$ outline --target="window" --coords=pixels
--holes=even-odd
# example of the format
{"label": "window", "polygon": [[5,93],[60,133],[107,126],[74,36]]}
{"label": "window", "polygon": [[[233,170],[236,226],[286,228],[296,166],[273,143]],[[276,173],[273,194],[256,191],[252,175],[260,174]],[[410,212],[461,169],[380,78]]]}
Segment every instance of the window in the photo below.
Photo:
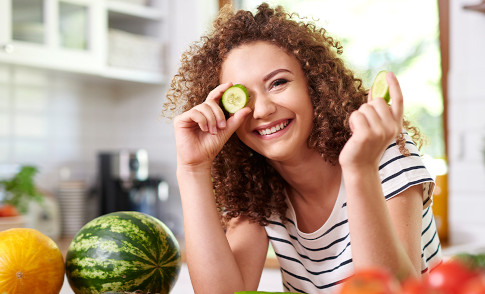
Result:
{"label": "window", "polygon": [[[443,128],[443,96],[441,88],[441,68],[439,32],[438,2],[432,1],[411,0],[407,1],[372,0],[286,0],[274,1],[268,0],[269,5],[283,5],[288,12],[296,12],[322,26],[334,37],[342,43],[344,52],[342,56],[349,68],[353,69],[357,76],[363,79],[365,87],[369,87],[376,73],[383,69],[393,71],[399,79],[405,100],[405,116],[420,128],[428,142],[421,151],[425,154],[435,158],[445,157],[445,144]],[[260,4],[261,0],[234,0],[234,5],[238,8],[253,10]]]}

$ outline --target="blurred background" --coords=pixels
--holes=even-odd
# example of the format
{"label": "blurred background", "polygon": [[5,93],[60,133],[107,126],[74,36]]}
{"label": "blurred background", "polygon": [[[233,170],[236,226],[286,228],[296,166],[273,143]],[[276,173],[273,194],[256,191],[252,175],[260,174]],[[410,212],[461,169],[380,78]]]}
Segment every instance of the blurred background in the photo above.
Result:
{"label": "blurred background", "polygon": [[[21,175],[31,179],[45,201],[27,200],[26,225],[38,228],[54,238],[72,237],[83,224],[98,215],[117,210],[138,210],[157,216],[169,226],[178,238],[183,239],[182,213],[175,175],[176,157],[171,121],[159,116],[171,78],[176,71],[181,53],[208,30],[219,8],[232,1],[222,0],[0,0],[0,181],[9,182],[27,166],[35,169]],[[394,71],[398,77],[405,97],[406,117],[419,126],[427,140],[421,151],[438,182],[433,203],[443,245],[485,244],[485,114],[485,95],[482,89],[485,78],[485,4],[479,0],[408,0],[282,0],[267,2],[281,5],[322,26],[343,45],[343,59],[368,88],[376,73],[383,69]],[[253,10],[261,2],[253,0],[233,0],[233,7]],[[4,185],[0,189],[0,202],[13,195]]]}

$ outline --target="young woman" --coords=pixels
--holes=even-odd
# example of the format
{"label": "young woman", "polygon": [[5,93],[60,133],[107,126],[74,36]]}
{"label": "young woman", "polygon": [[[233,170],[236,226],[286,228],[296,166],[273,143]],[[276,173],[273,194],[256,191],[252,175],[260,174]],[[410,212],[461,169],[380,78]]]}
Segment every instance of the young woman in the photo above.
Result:
{"label": "young woman", "polygon": [[[279,260],[285,290],[306,293],[335,292],[341,282],[359,268],[376,267],[387,269],[400,279],[421,275],[440,262],[440,246],[430,205],[433,183],[419,156],[416,145],[404,129],[411,129],[417,138],[418,134],[403,121],[403,97],[396,77],[391,73],[387,75],[392,102],[390,107],[383,99],[369,100],[367,92],[339,57],[341,46],[322,29],[295,19],[280,8],[273,9],[263,2],[256,13],[223,9],[214,24],[214,31],[190,48],[182,57],[182,64],[172,83],[164,110],[168,112],[182,112],[174,120],[177,155],[177,174],[184,216],[186,255],[195,293],[232,293],[236,291],[257,290],[270,240]],[[250,94],[248,106],[230,116],[220,108],[220,100],[224,91],[236,82],[245,85]]]}

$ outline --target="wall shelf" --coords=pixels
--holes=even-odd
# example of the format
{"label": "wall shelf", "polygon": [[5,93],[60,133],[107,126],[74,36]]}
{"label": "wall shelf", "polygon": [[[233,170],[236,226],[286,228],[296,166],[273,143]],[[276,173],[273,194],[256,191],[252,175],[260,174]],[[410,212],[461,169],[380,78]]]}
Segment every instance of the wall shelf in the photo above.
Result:
{"label": "wall shelf", "polygon": [[167,18],[168,0],[152,0],[146,5],[141,4],[149,1],[137,1],[131,2],[119,0],[46,0],[42,1],[18,0],[0,0],[0,63],[38,68],[53,71],[72,73],[115,80],[149,84],[161,84],[166,82],[164,75],[166,63],[164,49],[167,44]]}
{"label": "wall shelf", "polygon": [[149,72],[137,70],[126,69],[114,68],[110,68],[108,67],[101,72],[100,76],[111,79],[123,81],[129,81],[148,84],[160,84],[166,81],[163,73]]}
{"label": "wall shelf", "polygon": [[164,12],[158,9],[154,9],[153,7],[139,5],[127,3],[116,1],[107,1],[107,7],[110,12],[116,13],[128,16],[141,18],[149,20],[161,21],[164,17]]}
{"label": "wall shelf", "polygon": [[475,11],[483,13],[485,13],[485,1],[483,1],[480,3],[471,5],[467,5],[463,6],[464,9],[469,10]]}

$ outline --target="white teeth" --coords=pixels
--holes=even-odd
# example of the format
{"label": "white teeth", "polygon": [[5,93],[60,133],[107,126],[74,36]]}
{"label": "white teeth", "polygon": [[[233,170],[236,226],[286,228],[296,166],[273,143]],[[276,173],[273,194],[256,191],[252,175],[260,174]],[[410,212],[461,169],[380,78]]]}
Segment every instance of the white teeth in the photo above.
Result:
{"label": "white teeth", "polygon": [[260,135],[269,135],[281,130],[285,128],[289,123],[289,121],[285,121],[273,127],[267,129],[261,130],[258,131]]}

